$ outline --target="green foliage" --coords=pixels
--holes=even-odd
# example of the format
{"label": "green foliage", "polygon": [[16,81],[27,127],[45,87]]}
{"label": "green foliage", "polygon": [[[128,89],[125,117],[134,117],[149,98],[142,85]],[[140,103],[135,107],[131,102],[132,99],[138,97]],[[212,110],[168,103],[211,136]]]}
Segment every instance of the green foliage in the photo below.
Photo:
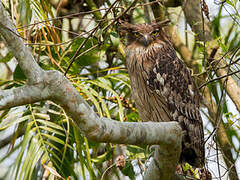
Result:
{"label": "green foliage", "polygon": [[10,52],[8,53],[6,53],[8,54],[4,57],[0,59],[0,62],[4,63],[8,62],[13,58],[13,54]]}
{"label": "green foliage", "polygon": [[[139,122],[139,116],[134,103],[131,98],[130,80],[124,64],[124,55],[120,45],[123,38],[118,32],[117,22],[113,21],[120,13],[130,5],[132,1],[124,1],[117,3],[116,7],[112,9],[104,19],[101,19],[105,11],[95,11],[100,1],[86,1],[88,5],[78,5],[78,16],[81,21],[77,32],[71,26],[66,31],[64,22],[61,18],[49,20],[56,17],[63,16],[66,12],[73,13],[75,9],[69,4],[62,7],[59,3],[57,7],[50,1],[34,0],[19,0],[16,14],[11,15],[16,18],[16,27],[20,27],[18,31],[27,45],[28,43],[37,62],[45,70],[58,70],[64,73],[67,69],[73,57],[76,56],[72,65],[67,73],[67,77],[83,97],[100,117],[107,117],[118,121]],[[114,144],[108,143],[99,143],[88,141],[80,131],[72,122],[71,118],[67,115],[62,108],[50,101],[45,101],[30,105],[26,105],[13,109],[7,109],[0,112],[0,135],[7,133],[12,135],[9,142],[9,151],[0,155],[0,163],[5,163],[14,153],[17,159],[9,167],[5,174],[6,178],[23,179],[42,179],[44,174],[48,174],[48,179],[102,179],[112,179],[104,172],[109,171],[119,177],[119,172],[131,179],[136,179],[137,174],[133,168],[146,169],[144,163],[150,156],[149,147],[126,145],[124,152],[126,156],[124,168],[116,167],[114,160],[118,155]],[[220,59],[226,63],[235,62],[234,66],[229,66],[229,73],[240,69],[238,62],[240,55],[239,48],[240,44],[239,25],[234,21],[239,21],[239,15],[237,11],[239,2],[235,0],[227,0],[226,3],[233,8],[234,14],[223,16],[224,3],[220,5],[217,16],[213,18],[211,24],[213,36],[221,50],[222,55],[226,58]],[[212,99],[218,106],[218,118],[225,117],[224,125],[230,142],[234,144],[232,140],[234,137],[240,142],[239,132],[240,122],[228,106],[226,99],[225,86],[218,80],[207,84]],[[13,73],[13,80],[0,80],[0,89],[8,89],[21,86],[26,82],[26,78],[18,64]],[[138,1],[133,12],[133,21],[139,23],[150,19],[143,8],[142,1]],[[195,61],[201,59],[206,47],[200,41],[193,44],[195,48],[193,56]],[[206,68],[199,63],[199,67],[207,76],[207,81],[216,78],[215,67],[211,64]],[[183,167],[184,171],[189,171],[198,179],[198,173],[189,165],[185,164]],[[0,62],[6,63],[14,57],[10,51],[5,57],[1,58]],[[222,26],[223,19],[235,17],[230,26]],[[105,1],[104,7],[111,7],[111,1]],[[238,153],[240,148],[233,145],[231,149]],[[70,21],[74,16],[67,16],[64,20]],[[239,81],[239,75],[235,74],[234,78]],[[68,39],[62,34],[67,31]],[[132,165],[135,160],[139,161],[137,165]],[[7,147],[0,143],[0,148]],[[93,29],[98,26],[97,30],[92,33]],[[212,45],[206,41],[207,47]],[[21,27],[24,25],[32,25],[28,27]],[[75,54],[80,46],[81,48],[79,52]],[[94,11],[89,13],[89,9]],[[84,13],[89,15],[82,15]]]}
{"label": "green foliage", "polygon": [[29,24],[31,22],[32,14],[31,1],[29,0],[20,0],[18,8],[19,9],[20,19],[21,24],[24,25]]}
{"label": "green foliage", "polygon": [[[85,54],[76,58],[75,62],[72,67],[73,73],[79,73],[79,69],[81,69],[84,67],[95,64],[96,63],[100,60],[100,49],[92,49]],[[67,53],[65,57],[67,57],[70,59],[73,57],[77,50],[80,45],[81,47],[81,45],[85,39],[86,38],[77,38],[73,43],[72,45],[71,52]],[[79,53],[81,54],[82,53],[90,48],[95,45],[97,45],[98,41],[94,38],[90,38],[85,44],[84,46]]]}
{"label": "green foliage", "polygon": [[135,173],[133,168],[133,164],[132,166],[131,162],[126,162],[125,166],[124,166],[122,170],[121,168],[121,172],[125,175],[127,176],[132,180],[136,179],[135,178]]}
{"label": "green foliage", "polygon": [[18,67],[16,67],[14,72],[13,77],[15,81],[26,80],[26,77],[21,69],[19,65],[16,66]]}

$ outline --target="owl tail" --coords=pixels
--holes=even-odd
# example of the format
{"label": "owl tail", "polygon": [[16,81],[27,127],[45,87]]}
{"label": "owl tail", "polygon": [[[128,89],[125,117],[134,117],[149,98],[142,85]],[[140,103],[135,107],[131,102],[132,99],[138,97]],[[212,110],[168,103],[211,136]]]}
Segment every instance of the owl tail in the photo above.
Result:
{"label": "owl tail", "polygon": [[[182,152],[180,156],[180,162],[186,162],[193,166],[194,167],[203,167],[205,163],[205,156],[204,141],[204,137],[202,125],[202,121],[196,120],[190,121],[186,119],[186,121],[184,119],[183,123],[180,123],[184,132],[182,143]],[[185,123],[186,122],[188,123],[186,127]]]}

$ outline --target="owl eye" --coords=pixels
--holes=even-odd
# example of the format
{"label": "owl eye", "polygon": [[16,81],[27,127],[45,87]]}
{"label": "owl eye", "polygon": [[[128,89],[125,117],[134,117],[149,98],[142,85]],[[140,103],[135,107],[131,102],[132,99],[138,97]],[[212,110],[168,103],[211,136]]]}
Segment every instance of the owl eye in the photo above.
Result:
{"label": "owl eye", "polygon": [[139,32],[134,32],[134,36],[137,37],[139,36]]}
{"label": "owl eye", "polygon": [[158,35],[158,31],[153,31],[151,34],[151,35],[156,36]]}

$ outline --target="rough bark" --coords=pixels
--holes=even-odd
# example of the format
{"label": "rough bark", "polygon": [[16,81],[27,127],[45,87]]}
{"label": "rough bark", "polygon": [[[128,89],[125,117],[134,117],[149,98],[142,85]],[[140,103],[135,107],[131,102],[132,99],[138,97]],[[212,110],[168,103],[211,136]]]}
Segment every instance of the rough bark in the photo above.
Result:
{"label": "rough bark", "polygon": [[[203,21],[202,18],[200,6],[201,1],[199,0],[188,0],[183,2],[182,7],[187,22],[190,26],[193,32],[195,32],[197,36],[196,36],[198,40],[203,41],[208,41],[212,39],[211,34],[209,26],[204,22]],[[204,32],[203,29],[203,24],[204,23]]]}
{"label": "rough bark", "polygon": [[[164,179],[169,180],[167,179],[174,180],[182,180],[183,178],[183,177],[176,174],[175,173],[177,164],[174,164],[174,159],[179,156],[179,154],[175,154],[172,146],[169,150],[170,151],[166,151],[164,150],[168,148],[166,147],[161,147],[163,146],[159,147],[156,147],[153,158],[151,160],[149,167],[148,167],[144,177],[144,180],[160,180]],[[164,161],[165,167],[162,167],[163,163]],[[163,172],[163,170],[166,171],[168,172]]]}

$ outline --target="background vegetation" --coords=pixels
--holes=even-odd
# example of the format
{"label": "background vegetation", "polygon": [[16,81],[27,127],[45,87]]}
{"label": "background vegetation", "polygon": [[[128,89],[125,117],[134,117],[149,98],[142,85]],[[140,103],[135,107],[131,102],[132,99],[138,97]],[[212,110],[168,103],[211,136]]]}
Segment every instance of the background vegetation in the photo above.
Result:
{"label": "background vegetation", "polygon": [[[3,2],[26,45],[30,47],[33,54],[39,65],[46,70],[57,70],[64,73],[84,98],[101,117],[106,117],[121,121],[136,122],[140,121],[137,110],[131,98],[131,89],[128,75],[124,63],[125,56],[124,47],[124,39],[117,31],[119,21],[126,20],[136,23],[140,23],[170,19],[171,23],[166,30],[171,38],[179,56],[192,71],[203,97],[203,103],[202,114],[204,118],[206,146],[206,166],[214,178],[220,178],[238,179],[239,165],[240,138],[239,134],[240,126],[239,116],[240,106],[240,89],[239,85],[240,57],[240,4],[238,0],[216,1],[198,1],[194,0],[184,1],[166,1],[138,0],[133,1],[123,0],[119,1],[103,0],[62,0],[56,1],[32,0],[16,0],[12,1],[4,0]],[[52,101],[43,101],[41,102],[4,110],[0,112],[0,158],[1,178],[6,179],[12,178],[19,179],[53,179],[57,177],[61,179],[141,179],[152,151],[149,146],[119,145],[108,143],[98,143],[87,140],[74,125],[63,109]],[[26,78],[10,52],[0,38],[0,85],[1,89],[8,89],[21,86],[26,82]],[[199,176],[196,171],[188,174],[198,180]],[[189,166],[183,168],[193,171]]]}

